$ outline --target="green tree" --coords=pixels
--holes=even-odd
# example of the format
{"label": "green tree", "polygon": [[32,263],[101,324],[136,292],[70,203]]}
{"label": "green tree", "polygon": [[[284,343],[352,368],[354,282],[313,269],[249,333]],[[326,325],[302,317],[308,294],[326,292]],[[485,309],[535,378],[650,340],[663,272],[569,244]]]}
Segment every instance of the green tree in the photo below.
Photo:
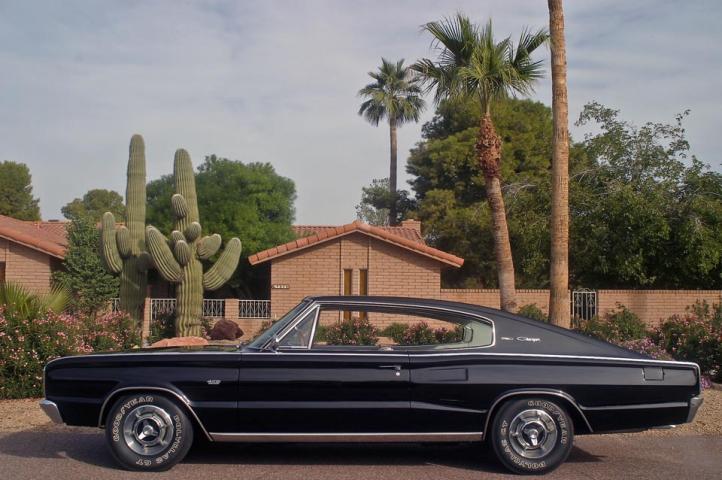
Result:
{"label": "green tree", "polygon": [[111,190],[101,189],[91,189],[81,198],[77,198],[67,204],[61,208],[61,212],[67,219],[72,220],[76,218],[83,217],[99,222],[105,212],[112,212],[116,221],[121,223],[125,221],[125,207],[123,201],[123,197],[117,192]]}
{"label": "green tree", "polygon": [[438,52],[437,60],[423,59],[414,65],[429,89],[434,90],[437,103],[443,99],[474,98],[479,102],[482,112],[476,146],[477,156],[483,175],[486,194],[492,218],[494,247],[502,310],[513,311],[517,309],[514,266],[501,184],[501,171],[502,143],[492,120],[492,108],[499,100],[515,94],[525,95],[532,92],[534,83],[543,76],[541,61],[534,61],[530,55],[548,40],[548,35],[544,29],[535,32],[523,31],[516,46],[509,37],[497,42],[494,38],[491,19],[482,29],[473,24],[467,16],[460,13],[454,17],[426,24],[423,28],[432,35]]}
{"label": "green tree", "polygon": [[366,99],[361,105],[358,113],[376,127],[382,119],[388,119],[390,139],[390,174],[388,181],[391,202],[388,207],[388,223],[395,226],[398,222],[398,204],[393,200],[397,198],[397,128],[403,124],[412,121],[417,123],[425,105],[421,95],[421,91],[411,69],[403,65],[403,59],[395,63],[382,58],[382,63],[377,72],[370,72],[368,75],[375,80],[363,88],[357,94]]}
{"label": "green tree", "polygon": [[0,162],[0,215],[6,215],[21,220],[40,220],[39,200],[33,197],[32,188],[32,178],[27,165],[20,163],[9,161]]}
{"label": "green tree", "polygon": [[[295,186],[292,180],[278,175],[269,163],[244,163],[211,155],[199,166],[195,175],[199,214],[203,221],[203,230],[217,233],[226,239],[235,237],[242,238],[244,255],[234,276],[225,288],[230,288],[233,292],[224,292],[247,297],[257,296],[266,292],[252,290],[259,282],[255,282],[256,275],[263,275],[260,270],[251,268],[245,257],[261,250],[289,241],[294,238],[291,227],[294,217]],[[156,226],[161,232],[170,232],[173,228],[173,217],[169,200],[174,192],[173,177],[169,175],[150,182],[147,189],[147,223]]]}
{"label": "green tree", "polygon": [[571,235],[571,256],[573,279],[576,283],[598,287],[693,288],[719,288],[722,282],[722,176],[689,154],[690,149],[683,124],[687,112],[677,116],[673,124],[647,123],[639,127],[619,118],[619,112],[596,103],[589,103],[584,109],[577,124],[597,129],[586,137],[582,146],[589,159],[588,166],[573,173],[571,185],[572,212]]}
{"label": "green tree", "polygon": [[[445,285],[463,287],[496,286],[497,271],[494,259],[491,216],[486,199],[485,181],[475,150],[481,112],[478,102],[473,99],[441,101],[432,120],[423,126],[423,140],[411,151],[407,168],[416,198],[415,212],[424,223],[428,241],[437,247],[465,258],[464,267],[443,272]],[[549,172],[551,153],[552,117],[550,108],[538,102],[516,99],[506,99],[495,104],[495,122],[502,140],[502,170],[510,236],[514,249],[514,262],[517,267],[517,281],[520,287],[538,287],[548,284],[548,258]]]}
{"label": "green tree", "polygon": [[119,288],[119,278],[105,270],[98,251],[98,231],[96,222],[85,216],[80,216],[73,219],[68,229],[68,248],[63,263],[63,269],[54,272],[54,281],[65,288],[71,293],[68,307],[77,312],[93,314],[98,311],[106,308],[110,299],[118,296]]}
{"label": "green tree", "polygon": [[389,181],[387,177],[382,179],[374,179],[370,185],[362,188],[361,202],[356,206],[356,214],[357,218],[371,225],[389,225],[389,212],[392,205],[396,205],[397,217],[400,220],[404,219],[409,211],[413,208],[414,202],[409,196],[409,192],[405,190],[396,190],[395,195],[395,199],[389,187]]}

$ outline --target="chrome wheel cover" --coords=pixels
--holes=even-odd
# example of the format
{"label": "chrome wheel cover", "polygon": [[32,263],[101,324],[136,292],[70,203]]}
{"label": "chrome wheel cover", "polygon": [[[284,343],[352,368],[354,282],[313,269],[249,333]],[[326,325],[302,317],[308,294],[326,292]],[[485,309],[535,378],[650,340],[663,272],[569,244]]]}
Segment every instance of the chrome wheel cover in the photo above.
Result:
{"label": "chrome wheel cover", "polygon": [[555,447],[558,434],[555,421],[546,411],[538,409],[527,409],[517,414],[512,420],[509,425],[508,438],[509,443],[514,451],[519,455],[525,458],[532,459],[539,459],[549,454]]}
{"label": "chrome wheel cover", "polygon": [[160,407],[153,405],[141,405],[130,411],[123,424],[123,434],[126,445],[134,452],[141,455],[150,456],[160,453],[170,445],[175,429],[170,415]]}

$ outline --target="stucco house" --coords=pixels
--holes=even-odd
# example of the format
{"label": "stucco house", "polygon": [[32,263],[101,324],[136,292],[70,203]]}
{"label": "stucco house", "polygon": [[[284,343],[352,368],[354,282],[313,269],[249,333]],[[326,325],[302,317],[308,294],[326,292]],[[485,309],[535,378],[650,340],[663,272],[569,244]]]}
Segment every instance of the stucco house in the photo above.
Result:
{"label": "stucco house", "polygon": [[67,247],[66,228],[66,222],[56,221],[24,221],[0,215],[0,283],[8,281],[22,285],[36,292],[47,292],[51,287],[51,276],[53,271],[61,267],[61,263]]}

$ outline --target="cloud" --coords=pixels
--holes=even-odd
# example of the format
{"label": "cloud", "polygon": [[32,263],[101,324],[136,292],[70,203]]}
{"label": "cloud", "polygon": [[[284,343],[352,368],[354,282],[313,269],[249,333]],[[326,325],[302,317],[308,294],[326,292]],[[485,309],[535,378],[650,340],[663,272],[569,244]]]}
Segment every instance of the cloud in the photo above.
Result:
{"label": "cloud", "polygon": [[[406,1],[109,2],[9,2],[0,6],[0,92],[0,158],[24,162],[30,165],[44,218],[58,218],[60,207],[91,188],[110,188],[123,192],[128,140],[134,131],[146,138],[149,179],[170,172],[174,149],[188,148],[196,164],[211,152],[239,160],[271,162],[280,173],[295,180],[298,190],[297,217],[303,223],[345,223],[351,219],[363,185],[388,174],[388,131],[382,126],[374,128],[358,116],[356,91],[367,82],[366,72],[375,69],[381,56],[411,60],[429,55],[429,39],[418,30],[421,24],[462,10],[480,22],[492,15],[498,35],[517,34],[523,25],[544,26],[547,22],[546,2]],[[688,129],[692,147],[701,159],[716,166],[716,122],[722,94],[717,87],[721,66],[716,46],[721,37],[713,24],[721,15],[719,4],[700,2],[682,7],[673,2],[605,2],[566,2],[571,117],[572,123],[584,103],[593,99],[622,110],[624,117],[638,122],[671,120],[677,111],[692,108]],[[420,137],[421,124],[404,126],[399,133],[400,160]],[[534,98],[550,103],[550,82],[541,82]]]}

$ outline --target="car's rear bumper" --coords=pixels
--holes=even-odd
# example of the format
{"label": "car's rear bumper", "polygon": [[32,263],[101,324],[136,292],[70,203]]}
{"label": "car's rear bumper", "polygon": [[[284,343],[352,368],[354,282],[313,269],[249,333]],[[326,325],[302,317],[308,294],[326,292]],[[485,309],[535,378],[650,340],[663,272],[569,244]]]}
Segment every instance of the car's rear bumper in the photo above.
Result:
{"label": "car's rear bumper", "polygon": [[687,418],[687,423],[692,422],[698,410],[703,402],[703,396],[695,396],[690,399],[689,406],[689,410]]}
{"label": "car's rear bumper", "polygon": [[51,421],[57,424],[63,424],[64,422],[61,415],[59,410],[57,404],[53,402],[46,399],[44,399],[39,402],[41,408],[45,414],[49,417]]}

